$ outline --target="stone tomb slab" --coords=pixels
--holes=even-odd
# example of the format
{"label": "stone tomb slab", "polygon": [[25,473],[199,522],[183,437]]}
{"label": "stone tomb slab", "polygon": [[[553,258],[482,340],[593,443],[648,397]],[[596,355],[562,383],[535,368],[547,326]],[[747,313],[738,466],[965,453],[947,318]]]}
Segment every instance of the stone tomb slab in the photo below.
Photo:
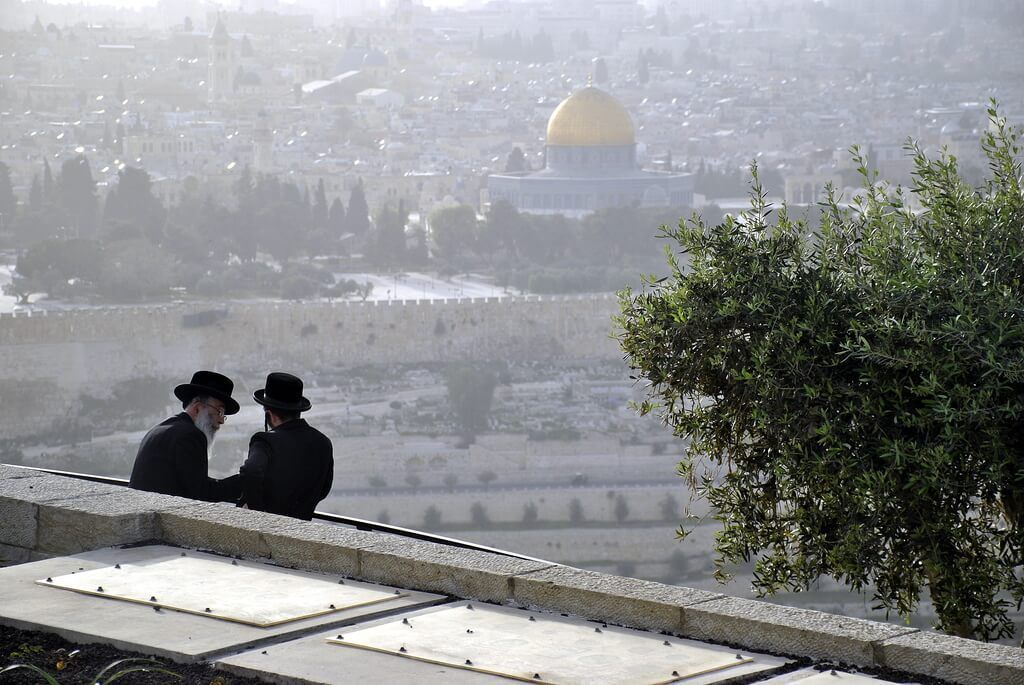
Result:
{"label": "stone tomb slab", "polygon": [[354,626],[326,640],[343,651],[367,650],[453,669],[462,669],[524,682],[566,685],[652,685],[683,680],[713,682],[780,666],[782,660],[637,630],[615,627],[564,616],[462,601],[410,615],[395,616],[371,626]]}
{"label": "stone tomb slab", "polygon": [[59,576],[36,580],[41,586],[126,601],[266,628],[297,620],[365,607],[408,595],[404,591],[396,595],[394,589],[274,568],[263,564],[182,552],[180,556],[142,563],[125,563]]}
{"label": "stone tomb slab", "polygon": [[[161,545],[125,549],[108,548],[66,557],[54,558],[0,569],[0,624],[55,633],[77,642],[99,642],[186,662],[207,659],[295,636],[300,636],[405,609],[428,606],[446,600],[445,596],[404,590],[345,579],[342,588],[358,588],[390,596],[389,600],[355,607],[339,608],[314,616],[301,616],[287,622],[263,627],[207,616],[203,605],[199,614],[160,608],[159,612],[148,602],[123,601],[106,596],[46,587],[46,578],[56,579],[68,575],[75,576],[97,570],[121,572],[128,566],[158,566],[162,563],[181,558],[182,549]],[[258,562],[239,560],[236,568],[228,558],[186,550],[187,558],[210,560],[236,570],[259,569],[270,575],[263,577],[271,583],[284,583],[297,576],[337,585],[340,577],[280,568]],[[252,598],[254,607],[264,589],[250,585],[237,588]],[[117,563],[122,569],[111,569]]]}

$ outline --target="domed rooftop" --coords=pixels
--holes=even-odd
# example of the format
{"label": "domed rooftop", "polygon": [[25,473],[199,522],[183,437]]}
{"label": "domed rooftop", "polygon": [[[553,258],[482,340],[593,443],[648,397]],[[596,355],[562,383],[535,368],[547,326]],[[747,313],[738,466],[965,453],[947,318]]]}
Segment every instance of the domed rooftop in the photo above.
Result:
{"label": "domed rooftop", "polygon": [[631,117],[619,101],[604,91],[592,86],[588,86],[577,91],[561,102],[552,114],[548,122],[546,139],[547,145],[572,146],[607,146],[630,145],[635,144],[635,133]]}

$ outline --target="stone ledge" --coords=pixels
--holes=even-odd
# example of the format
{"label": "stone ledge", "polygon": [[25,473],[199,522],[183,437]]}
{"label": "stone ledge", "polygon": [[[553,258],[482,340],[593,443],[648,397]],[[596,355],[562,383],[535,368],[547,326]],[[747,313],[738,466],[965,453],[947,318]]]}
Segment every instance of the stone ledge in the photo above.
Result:
{"label": "stone ledge", "polygon": [[4,474],[0,481],[0,543],[38,551],[40,530],[39,523],[39,506],[48,502],[83,500],[97,496],[123,493],[123,487],[92,483],[8,466],[0,466]]}
{"label": "stone ledge", "polygon": [[36,548],[39,552],[55,555],[67,555],[109,546],[127,544],[159,538],[160,532],[156,512],[190,506],[190,500],[164,495],[121,488],[116,494],[102,495],[56,501],[38,504],[38,526]]}
{"label": "stone ledge", "polygon": [[578,615],[586,618],[639,628],[677,633],[681,633],[684,607],[723,597],[723,595],[701,590],[665,585],[661,583],[611,575],[561,566],[555,566],[513,577],[513,600],[526,606]]}
{"label": "stone ledge", "polygon": [[[290,527],[285,532],[266,532],[261,535],[268,549],[270,558],[276,563],[286,566],[354,577],[359,574],[359,550],[370,547],[385,536],[330,524],[311,522]],[[295,519],[285,519],[295,524]]]}
{"label": "stone ledge", "polygon": [[14,465],[0,464],[0,480],[9,479],[17,479],[44,475],[44,473],[30,468],[24,468]]}
{"label": "stone ledge", "polygon": [[30,561],[32,552],[31,550],[23,547],[0,544],[0,568],[11,565],[16,565]]}
{"label": "stone ledge", "polygon": [[272,551],[266,536],[292,536],[309,524],[299,520],[258,511],[237,508],[228,503],[211,503],[185,500],[188,504],[180,508],[157,513],[161,539],[165,542],[186,547],[213,551],[223,554],[252,558],[271,558]]}
{"label": "stone ledge", "polygon": [[856,666],[877,666],[874,651],[876,643],[902,635],[916,633],[916,629],[741,598],[724,596],[714,600],[683,609],[683,635],[702,640],[740,645],[746,648],[834,661]]}
{"label": "stone ledge", "polygon": [[100,483],[95,483],[62,476],[41,473],[34,477],[13,477],[0,480],[0,497],[14,498],[24,502],[39,503],[116,494],[124,496],[127,490],[125,487]]}
{"label": "stone ledge", "polygon": [[885,640],[876,646],[877,660],[881,666],[910,673],[922,674],[966,685],[990,685],[997,683],[1011,685],[1024,685],[1024,651],[1016,647],[978,642],[927,631],[922,631]]}
{"label": "stone ledge", "polygon": [[550,567],[548,563],[532,561],[491,553],[385,535],[372,545],[359,551],[359,577],[364,580],[424,591],[447,594],[462,598],[502,603],[512,597],[512,579],[515,575]]}
{"label": "stone ledge", "polygon": [[13,497],[6,496],[3,489],[4,481],[0,481],[0,544],[35,550],[37,540],[38,516],[38,505]]}

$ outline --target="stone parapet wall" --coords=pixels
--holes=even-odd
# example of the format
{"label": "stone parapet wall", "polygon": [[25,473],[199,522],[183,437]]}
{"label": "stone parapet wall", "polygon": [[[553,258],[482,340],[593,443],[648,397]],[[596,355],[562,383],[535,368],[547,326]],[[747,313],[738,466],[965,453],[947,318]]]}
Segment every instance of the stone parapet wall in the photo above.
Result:
{"label": "stone parapet wall", "polygon": [[621,356],[612,334],[617,302],[611,294],[573,297],[541,297],[293,303],[249,302],[104,308],[0,315],[0,401],[6,408],[0,415],[0,433],[11,439],[32,434],[78,412],[81,392],[100,393],[125,380],[146,377],[183,378],[198,368],[215,368],[229,373],[285,368],[304,372],[362,365],[504,360],[609,359]]}
{"label": "stone parapet wall", "polygon": [[1018,648],[981,643],[909,628],[782,606],[705,591],[586,571],[544,562],[312,522],[71,479],[0,464],[0,558],[15,563],[149,540],[272,562],[289,567],[346,575],[363,580],[463,598],[558,612],[697,639],[862,667],[887,668],[965,685],[1024,684],[1024,652]]}

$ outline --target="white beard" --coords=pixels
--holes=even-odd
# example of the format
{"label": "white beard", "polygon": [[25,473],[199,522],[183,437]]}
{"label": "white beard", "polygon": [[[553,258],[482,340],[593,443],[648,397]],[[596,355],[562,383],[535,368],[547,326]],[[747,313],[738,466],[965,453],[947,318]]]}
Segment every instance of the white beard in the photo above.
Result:
{"label": "white beard", "polygon": [[213,447],[217,431],[219,427],[212,415],[212,413],[209,409],[204,407],[198,414],[195,420],[195,426],[206,436],[208,461],[212,460],[213,452]]}

